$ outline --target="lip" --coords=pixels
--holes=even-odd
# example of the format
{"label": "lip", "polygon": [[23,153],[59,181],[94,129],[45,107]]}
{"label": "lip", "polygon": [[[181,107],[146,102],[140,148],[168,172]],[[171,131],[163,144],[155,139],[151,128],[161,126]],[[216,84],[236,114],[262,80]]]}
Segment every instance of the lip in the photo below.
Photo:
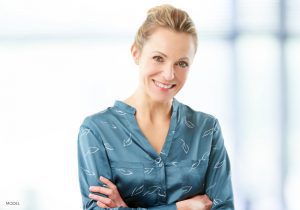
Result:
{"label": "lip", "polygon": [[[177,84],[169,84],[160,82],[156,80],[152,79],[153,82],[155,86],[161,90],[168,91],[168,90],[172,90],[176,85]],[[164,85],[168,85],[166,86],[171,85],[172,85],[172,87],[168,89],[169,88],[162,88],[156,85],[155,82],[158,82]]]}

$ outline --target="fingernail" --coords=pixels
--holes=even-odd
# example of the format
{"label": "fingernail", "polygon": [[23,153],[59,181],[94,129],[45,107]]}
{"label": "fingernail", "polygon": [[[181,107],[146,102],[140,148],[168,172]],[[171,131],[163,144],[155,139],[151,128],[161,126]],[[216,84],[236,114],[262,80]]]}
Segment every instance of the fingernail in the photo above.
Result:
{"label": "fingernail", "polygon": [[100,180],[103,180],[103,178],[104,177],[100,176]]}

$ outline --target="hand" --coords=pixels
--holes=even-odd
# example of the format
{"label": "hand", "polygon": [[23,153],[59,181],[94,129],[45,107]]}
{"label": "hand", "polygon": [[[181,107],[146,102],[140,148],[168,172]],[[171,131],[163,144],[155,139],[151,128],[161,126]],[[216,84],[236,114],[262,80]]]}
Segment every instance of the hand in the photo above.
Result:
{"label": "hand", "polygon": [[97,186],[92,186],[89,188],[91,192],[97,192],[108,196],[108,198],[100,196],[94,194],[90,194],[89,197],[92,199],[97,201],[97,205],[102,208],[124,207],[127,207],[126,203],[125,203],[120,195],[116,186],[116,185],[109,180],[104,177],[100,176],[99,180],[107,186],[109,188]]}
{"label": "hand", "polygon": [[193,197],[182,201],[176,202],[176,206],[178,210],[210,210],[212,205],[212,202],[207,195],[197,195]]}

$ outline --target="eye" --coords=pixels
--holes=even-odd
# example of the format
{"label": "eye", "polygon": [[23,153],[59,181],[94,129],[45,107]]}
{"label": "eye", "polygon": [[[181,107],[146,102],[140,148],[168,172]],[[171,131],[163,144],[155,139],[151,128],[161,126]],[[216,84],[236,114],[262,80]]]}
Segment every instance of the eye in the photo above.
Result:
{"label": "eye", "polygon": [[163,62],[163,58],[160,56],[155,56],[152,58],[156,61],[160,63]]}
{"label": "eye", "polygon": [[178,64],[181,68],[187,68],[189,66],[187,62],[183,61],[179,61]]}

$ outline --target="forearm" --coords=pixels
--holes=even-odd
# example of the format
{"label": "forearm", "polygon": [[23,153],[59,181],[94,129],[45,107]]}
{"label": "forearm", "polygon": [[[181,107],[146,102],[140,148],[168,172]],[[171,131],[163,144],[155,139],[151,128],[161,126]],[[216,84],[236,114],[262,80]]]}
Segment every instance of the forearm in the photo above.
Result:
{"label": "forearm", "polygon": [[96,203],[94,203],[94,205],[89,206],[91,207],[85,207],[84,210],[177,210],[176,204],[170,204],[159,206],[152,207],[148,208],[137,207],[137,208],[124,207],[108,208],[102,208],[96,205]]}

